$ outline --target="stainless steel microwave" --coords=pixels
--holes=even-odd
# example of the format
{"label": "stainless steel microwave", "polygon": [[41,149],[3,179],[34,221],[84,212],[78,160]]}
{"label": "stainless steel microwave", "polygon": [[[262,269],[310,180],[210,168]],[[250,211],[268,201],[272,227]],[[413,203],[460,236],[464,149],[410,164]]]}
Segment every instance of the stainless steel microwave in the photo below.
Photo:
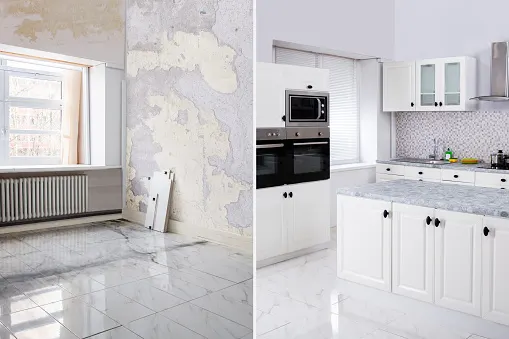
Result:
{"label": "stainless steel microwave", "polygon": [[286,114],[283,118],[286,123],[286,127],[329,127],[329,93],[327,92],[308,91],[296,90],[286,90]]}

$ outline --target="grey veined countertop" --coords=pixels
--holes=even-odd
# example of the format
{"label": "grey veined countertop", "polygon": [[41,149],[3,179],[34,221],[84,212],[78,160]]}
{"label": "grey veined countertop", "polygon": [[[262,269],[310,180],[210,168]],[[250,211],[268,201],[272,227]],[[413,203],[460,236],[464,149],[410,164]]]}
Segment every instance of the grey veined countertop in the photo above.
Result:
{"label": "grey veined countertop", "polygon": [[409,180],[396,180],[346,188],[341,188],[337,190],[337,195],[343,195],[360,197],[378,200],[382,200],[399,203],[474,214],[491,216],[509,218],[509,192],[500,189],[479,187]]}

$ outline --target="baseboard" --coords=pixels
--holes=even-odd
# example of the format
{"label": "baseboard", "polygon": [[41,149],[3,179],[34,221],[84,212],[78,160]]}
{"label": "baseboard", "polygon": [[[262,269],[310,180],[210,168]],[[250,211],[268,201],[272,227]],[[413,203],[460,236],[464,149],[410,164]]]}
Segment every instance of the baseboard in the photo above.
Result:
{"label": "baseboard", "polygon": [[[253,238],[249,237],[244,237],[232,233],[198,227],[174,220],[170,220],[169,232],[200,238],[208,241],[235,248],[248,254],[253,254]],[[145,222],[145,213],[141,212],[124,209],[122,214],[123,218],[131,222],[143,225]]]}
{"label": "baseboard", "polygon": [[123,215],[118,213],[116,214],[109,214],[103,215],[91,216],[50,221],[34,223],[0,227],[0,234],[8,234],[29,232],[43,230],[53,229],[76,226],[77,225],[104,221],[121,219]]}
{"label": "baseboard", "polygon": [[329,242],[317,245],[308,248],[293,252],[262,260],[256,262],[256,268],[258,269],[281,262],[306,255],[323,250],[329,248]]}

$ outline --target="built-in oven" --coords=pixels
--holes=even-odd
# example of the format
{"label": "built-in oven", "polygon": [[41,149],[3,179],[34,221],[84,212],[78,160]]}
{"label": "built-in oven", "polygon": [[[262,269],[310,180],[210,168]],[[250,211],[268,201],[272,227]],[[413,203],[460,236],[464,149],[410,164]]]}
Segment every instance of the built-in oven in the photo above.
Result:
{"label": "built-in oven", "polygon": [[286,115],[283,117],[286,123],[286,127],[329,127],[329,93],[325,92],[309,91],[286,90]]}
{"label": "built-in oven", "polygon": [[288,152],[286,138],[286,132],[285,128],[264,128],[256,130],[256,188],[263,188],[285,185],[287,166],[288,168]]}
{"label": "built-in oven", "polygon": [[303,128],[287,128],[287,133],[288,165],[287,172],[288,178],[286,182],[292,184],[330,179],[330,132],[329,128],[317,128],[305,127]]}

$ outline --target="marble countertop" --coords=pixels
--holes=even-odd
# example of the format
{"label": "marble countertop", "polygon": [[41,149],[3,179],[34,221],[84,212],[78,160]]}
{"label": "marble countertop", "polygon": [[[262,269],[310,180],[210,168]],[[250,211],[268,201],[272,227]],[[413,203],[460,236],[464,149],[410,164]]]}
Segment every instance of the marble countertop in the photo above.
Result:
{"label": "marble countertop", "polygon": [[499,189],[439,183],[409,180],[396,180],[394,181],[383,182],[354,187],[342,188],[337,190],[337,195],[343,195],[360,197],[378,200],[382,200],[405,204],[435,208],[444,210],[499,217],[509,218],[509,192]]}
{"label": "marble countertop", "polygon": [[473,164],[449,163],[437,164],[415,163],[412,162],[400,161],[397,159],[390,160],[377,160],[377,163],[382,164],[396,165],[418,167],[446,169],[468,171],[483,172],[503,174],[505,173],[509,175],[509,170],[502,170],[492,169],[489,164],[485,163]]}

